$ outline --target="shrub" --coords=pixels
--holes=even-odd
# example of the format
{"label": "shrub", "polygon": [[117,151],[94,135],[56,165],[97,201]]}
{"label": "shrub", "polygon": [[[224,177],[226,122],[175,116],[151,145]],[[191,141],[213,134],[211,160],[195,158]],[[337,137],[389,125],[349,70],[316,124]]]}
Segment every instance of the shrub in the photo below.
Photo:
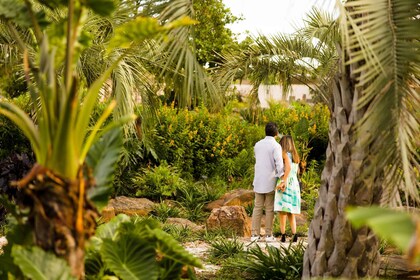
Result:
{"label": "shrub", "polygon": [[193,111],[183,110],[176,110],[171,107],[163,106],[158,112],[160,124],[157,128],[158,141],[155,144],[155,150],[159,158],[165,160],[170,164],[178,167],[185,179],[189,176],[196,179],[200,179],[204,176],[213,176],[217,174],[217,169],[222,159],[229,159],[234,158],[244,149],[248,147],[252,147],[254,143],[249,141],[254,133],[251,128],[246,122],[235,116],[230,116],[219,114],[210,114],[206,108],[197,108]]}
{"label": "shrub", "polygon": [[180,176],[176,168],[169,165],[164,161],[160,165],[152,168],[142,168],[143,174],[139,174],[133,178],[133,182],[137,185],[137,189],[136,196],[146,197],[155,200],[170,198],[174,198],[176,195],[178,190],[184,186],[185,186],[185,182]]}
{"label": "shrub", "polygon": [[309,165],[305,172],[300,176],[301,182],[301,195],[302,199],[306,202],[307,206],[307,212],[308,216],[307,219],[312,220],[315,203],[318,196],[318,191],[321,183],[320,172],[320,166],[316,160],[312,160]]}
{"label": "shrub", "polygon": [[207,202],[205,194],[201,190],[201,185],[192,185],[180,187],[177,199],[183,208],[183,214],[186,219],[196,222],[203,221],[208,215],[203,208],[206,202]]}
{"label": "shrub", "polygon": [[181,211],[179,208],[169,204],[165,202],[161,202],[161,203],[156,204],[151,212],[151,216],[152,215],[155,217],[160,221],[164,222],[168,219],[166,218],[175,217],[180,217],[181,213]]}
{"label": "shrub", "polygon": [[178,225],[168,224],[164,224],[162,229],[167,233],[173,237],[176,241],[181,242],[186,242],[196,240],[196,235],[191,229],[186,226],[183,227]]}
{"label": "shrub", "polygon": [[295,246],[291,244],[287,247],[276,248],[272,246],[267,246],[265,250],[261,249],[258,245],[252,248],[247,252],[245,253],[245,257],[233,259],[225,264],[224,266],[229,269],[239,271],[247,275],[247,279],[300,279],[302,275],[303,265],[303,259],[305,248],[302,242],[298,242]]}

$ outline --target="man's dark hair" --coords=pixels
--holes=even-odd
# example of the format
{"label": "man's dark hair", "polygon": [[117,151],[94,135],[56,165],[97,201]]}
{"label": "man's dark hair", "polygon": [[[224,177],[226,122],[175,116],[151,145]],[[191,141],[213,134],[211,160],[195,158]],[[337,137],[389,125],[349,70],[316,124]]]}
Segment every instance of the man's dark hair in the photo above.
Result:
{"label": "man's dark hair", "polygon": [[269,122],[269,124],[268,122],[265,128],[265,132],[266,136],[273,136],[273,137],[277,135],[278,133],[278,128],[277,124],[273,122]]}

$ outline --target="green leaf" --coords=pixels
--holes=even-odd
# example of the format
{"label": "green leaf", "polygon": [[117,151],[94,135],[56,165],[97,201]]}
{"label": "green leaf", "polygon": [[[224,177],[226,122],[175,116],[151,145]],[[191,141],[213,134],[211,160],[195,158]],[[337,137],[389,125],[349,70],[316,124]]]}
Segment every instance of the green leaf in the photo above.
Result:
{"label": "green leaf", "polygon": [[39,134],[34,124],[30,118],[26,114],[26,113],[17,106],[13,104],[5,102],[0,102],[0,114],[2,114],[9,118],[12,121],[21,129],[24,134],[29,140],[31,144],[35,154],[38,159],[41,155],[40,146]]}
{"label": "green leaf", "polygon": [[165,30],[159,23],[157,19],[149,17],[137,17],[137,18],[120,26],[115,29],[115,34],[113,38],[109,42],[108,50],[113,50],[116,48],[129,48],[133,43],[137,43],[147,39],[153,38],[159,34],[163,34]]}
{"label": "green leaf", "polygon": [[58,279],[62,280],[69,279],[75,279],[71,274],[70,268],[64,260],[57,257],[53,254],[44,251],[38,247],[25,247],[18,245],[14,245],[12,249],[12,255],[16,264],[17,264],[24,274],[24,275],[30,279],[37,280],[53,280]]}
{"label": "green leaf", "polygon": [[117,48],[129,48],[134,44],[139,43],[147,39],[152,39],[160,35],[165,35],[169,31],[173,29],[188,25],[194,24],[197,22],[187,17],[182,17],[163,26],[159,24],[158,20],[156,18],[148,17],[142,17],[140,16],[131,21],[124,24],[116,28],[114,37],[110,41],[108,47],[108,52]]}
{"label": "green leaf", "polygon": [[23,27],[28,27],[32,24],[31,23],[27,7],[26,6],[23,2],[24,1],[6,0],[0,0],[0,17],[3,17],[7,19],[12,19],[14,23],[15,23]]}
{"label": "green leaf", "polygon": [[176,262],[186,265],[198,267],[203,267],[199,259],[192,255],[173,238],[172,236],[160,229],[153,229],[153,233],[157,240],[157,248],[158,252],[166,258],[170,259]]}
{"label": "green leaf", "polygon": [[98,227],[97,230],[96,236],[100,238],[107,239],[112,239],[114,238],[118,228],[119,228],[122,223],[129,222],[130,218],[126,215],[124,214],[120,214],[110,220],[109,222]]}
{"label": "green leaf", "polygon": [[35,2],[37,2],[41,4],[46,6],[51,9],[54,9],[67,5],[68,1],[64,0],[38,0]]}
{"label": "green leaf", "polygon": [[121,236],[118,241],[114,242],[112,240],[108,239],[103,240],[101,251],[102,258],[111,271],[112,271],[123,280],[129,280],[141,279],[148,280],[157,279],[158,273],[155,250],[151,244],[145,240],[140,238],[135,234],[126,234]]}
{"label": "green leaf", "polygon": [[370,227],[377,235],[399,247],[401,249],[405,251],[408,249],[411,238],[415,235],[415,225],[410,215],[404,212],[384,208],[376,207],[359,207],[357,208],[351,208],[346,211],[348,220],[357,228],[364,226]]}
{"label": "green leaf", "polygon": [[96,185],[95,187],[88,190],[88,198],[95,203],[96,206],[100,209],[108,203],[108,199],[112,189],[113,174],[116,162],[118,160],[122,145],[121,128],[115,128],[104,135],[101,140],[95,143],[91,148],[86,159],[88,166],[93,169],[93,175],[95,179]]}
{"label": "green leaf", "polygon": [[85,5],[89,8],[95,13],[101,16],[108,16],[112,14],[116,7],[115,2],[114,0],[85,0]]}

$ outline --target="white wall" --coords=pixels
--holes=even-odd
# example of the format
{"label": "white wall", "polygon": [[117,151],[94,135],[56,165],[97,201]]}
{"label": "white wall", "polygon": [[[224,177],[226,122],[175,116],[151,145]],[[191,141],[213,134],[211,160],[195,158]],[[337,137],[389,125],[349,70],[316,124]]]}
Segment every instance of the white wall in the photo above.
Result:
{"label": "white wall", "polygon": [[[295,100],[305,100],[310,102],[311,98],[309,87],[305,85],[296,84],[292,86],[290,92],[283,98],[283,91],[282,86],[278,85],[260,85],[258,89],[258,95],[261,107],[266,108],[268,107],[268,102],[271,101],[281,101],[281,100],[289,102]],[[232,87],[244,97],[248,96],[252,88],[252,85],[246,84],[234,84]]]}

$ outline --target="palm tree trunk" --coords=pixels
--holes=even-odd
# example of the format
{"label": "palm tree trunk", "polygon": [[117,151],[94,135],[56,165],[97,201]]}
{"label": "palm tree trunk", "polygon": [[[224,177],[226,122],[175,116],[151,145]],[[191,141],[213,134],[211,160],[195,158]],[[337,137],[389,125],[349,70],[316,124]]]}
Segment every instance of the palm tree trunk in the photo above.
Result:
{"label": "palm tree trunk", "polygon": [[382,175],[372,181],[360,180],[360,176],[364,169],[364,164],[368,162],[369,148],[362,145],[363,135],[356,135],[355,125],[364,115],[366,108],[356,108],[359,94],[351,75],[354,65],[349,65],[336,75],[333,87],[333,103],[331,107],[331,118],[329,132],[329,144],[327,150],[325,166],[322,175],[322,181],[314,211],[314,216],[309,228],[308,245],[304,257],[304,263],[303,278],[320,277],[336,277],[354,279],[361,277],[376,276],[379,266],[378,240],[371,230],[366,227],[356,231],[345,218],[345,210],[347,206],[370,205],[379,203],[381,189]]}

